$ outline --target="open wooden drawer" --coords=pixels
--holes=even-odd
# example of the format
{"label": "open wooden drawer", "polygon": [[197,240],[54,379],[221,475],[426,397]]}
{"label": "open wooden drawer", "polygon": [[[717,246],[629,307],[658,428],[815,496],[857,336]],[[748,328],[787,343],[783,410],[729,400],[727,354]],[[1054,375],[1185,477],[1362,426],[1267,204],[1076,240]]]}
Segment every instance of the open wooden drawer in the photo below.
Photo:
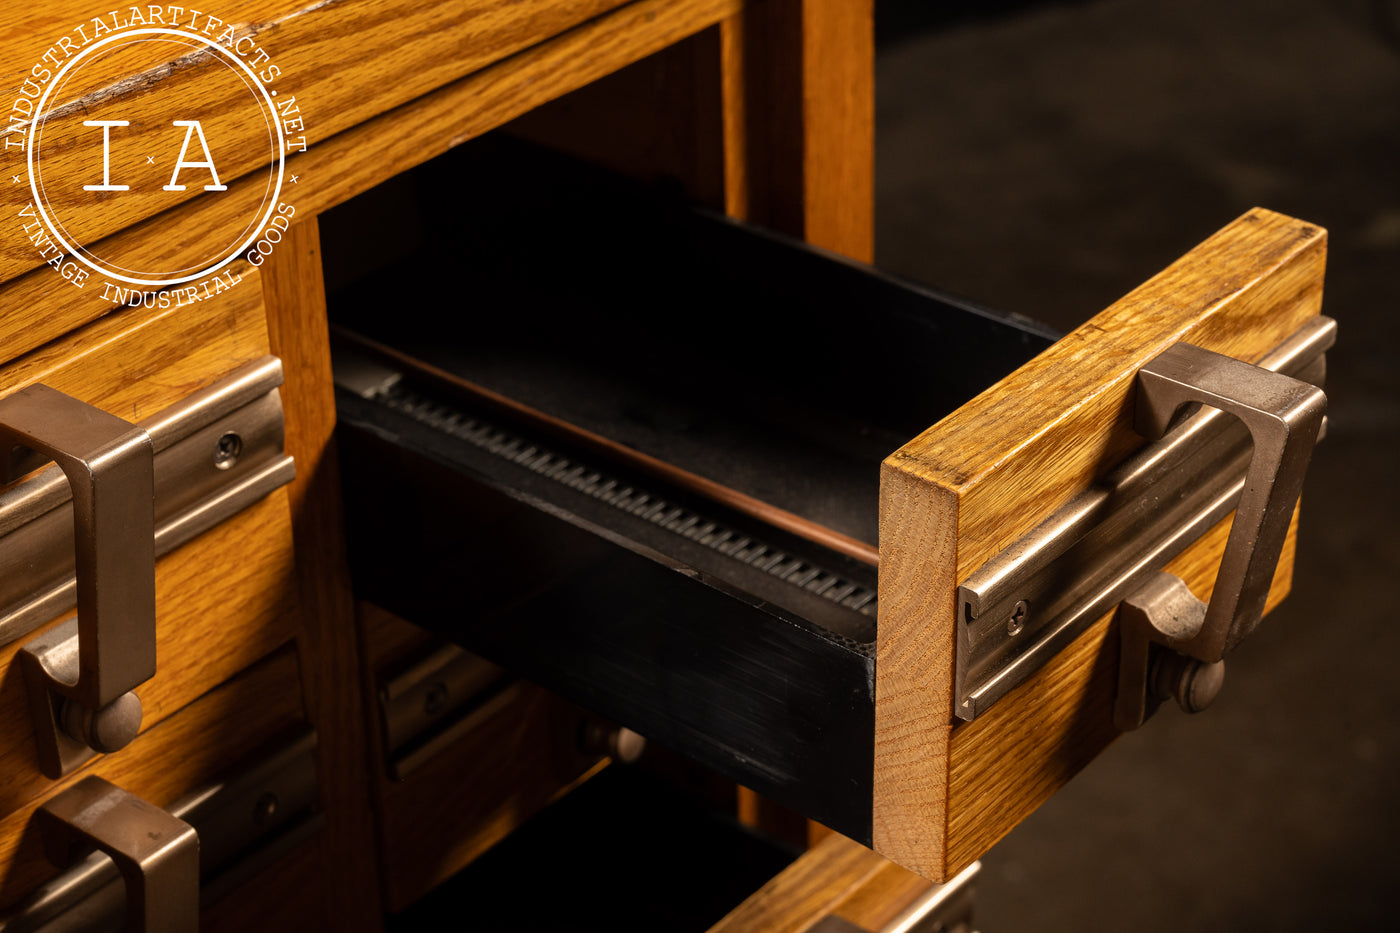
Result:
{"label": "open wooden drawer", "polygon": [[[960,591],[991,560],[1093,494],[1148,441],[1133,430],[1138,372],[1178,342],[1311,375],[1331,329],[1319,324],[1325,231],[1260,209],[1238,219],[1119,302],[1058,341],[1038,325],[888,280],[862,267],[710,217],[684,214],[509,152],[518,187],[477,164],[481,150],[423,170],[493,180],[470,192],[427,176],[421,190],[463,193],[421,211],[403,187],[378,202],[407,244],[406,255],[330,298],[341,336],[336,365],[352,562],[360,595],[464,645],[814,818],[929,879],[945,880],[969,865],[1114,739],[1118,661],[1111,600],[1065,631],[1037,618],[1045,592],[1005,617],[975,619]],[[1229,501],[1132,572],[1149,576],[1163,565],[1208,599],[1229,531]],[[1040,644],[1041,663],[970,710],[966,647],[995,628],[1009,645]],[[1287,591],[1293,551],[1292,499],[1287,500],[1261,593],[1271,608]],[[328,255],[335,249],[335,211],[323,219]]]}

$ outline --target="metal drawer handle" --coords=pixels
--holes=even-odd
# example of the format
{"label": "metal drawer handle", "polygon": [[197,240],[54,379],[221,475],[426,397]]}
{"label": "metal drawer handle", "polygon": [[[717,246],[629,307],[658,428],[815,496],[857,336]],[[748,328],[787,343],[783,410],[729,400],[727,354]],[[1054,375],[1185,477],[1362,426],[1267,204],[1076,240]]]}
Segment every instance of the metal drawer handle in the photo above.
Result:
{"label": "metal drawer handle", "polygon": [[87,777],[43,804],[34,815],[48,858],[62,869],[94,846],[111,857],[126,883],[127,929],[149,933],[193,933],[198,929],[200,864],[198,834],[189,824],[96,776]]}
{"label": "metal drawer handle", "polygon": [[52,459],[64,472],[72,492],[78,616],[24,646],[19,656],[31,697],[41,768],[50,778],[66,774],[97,751],[115,751],[136,736],[141,720],[140,702],[130,690],[154,676],[156,666],[154,570],[154,453],[145,430],[44,385],[33,385],[0,400],[0,473],[6,481]]}
{"label": "metal drawer handle", "polygon": [[1128,597],[1119,613],[1120,663],[1115,722],[1120,729],[1135,729],[1151,712],[1150,703],[1174,694],[1187,711],[1201,710],[1214,698],[1223,676],[1223,657],[1258,626],[1311,455],[1324,421],[1327,396],[1314,385],[1187,344],[1176,344],[1141,369],[1138,375],[1137,431],[1150,438],[1161,437],[1180,408],[1196,401],[1235,416],[1250,430],[1253,451],[1210,603],[1199,601],[1179,578],[1159,571]]}
{"label": "metal drawer handle", "polygon": [[[319,786],[316,762],[316,733],[306,727],[270,749],[162,809],[167,816],[103,782],[81,798],[54,798],[34,821],[43,844],[56,850],[73,841],[88,842],[75,830],[54,824],[61,820],[83,823],[71,815],[75,810],[100,819],[102,807],[123,808],[137,830],[147,829],[172,842],[153,858],[137,859],[145,862],[145,897],[159,909],[177,905],[180,914],[169,921],[159,919],[148,928],[181,928],[193,914],[187,893],[189,880],[162,874],[170,857],[189,858],[195,841],[178,820],[198,833],[199,904],[203,907],[218,903],[324,828],[324,816],[318,812]],[[73,858],[64,872],[40,885],[22,902],[0,913],[0,932],[9,933],[87,929],[118,930],[133,905],[120,861],[95,851],[86,858]],[[58,850],[57,856],[79,855]]]}

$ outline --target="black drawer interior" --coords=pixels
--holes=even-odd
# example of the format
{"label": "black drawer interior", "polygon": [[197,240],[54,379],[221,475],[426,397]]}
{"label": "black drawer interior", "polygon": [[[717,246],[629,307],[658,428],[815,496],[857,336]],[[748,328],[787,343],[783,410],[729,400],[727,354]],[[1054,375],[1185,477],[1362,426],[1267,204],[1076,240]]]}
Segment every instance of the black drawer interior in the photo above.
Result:
{"label": "black drawer interior", "polygon": [[356,221],[354,202],[329,213],[323,223],[328,264],[343,244],[370,229],[376,257],[390,237],[410,251],[402,259],[370,275],[332,275],[332,321],[571,424],[612,439],[873,545],[880,460],[1048,345],[1059,335],[1027,318],[1000,313],[902,281],[791,240],[689,209],[679,198],[628,183],[535,147],[489,136],[458,148],[372,195],[366,213],[391,200],[390,220]]}
{"label": "black drawer interior", "polygon": [[323,217],[352,566],[358,593],[857,839],[868,840],[873,736],[876,527],[880,460],[1046,346],[1055,336],[1043,326],[896,280],[804,245],[689,208],[664,192],[639,188],[543,151],[487,137]]}

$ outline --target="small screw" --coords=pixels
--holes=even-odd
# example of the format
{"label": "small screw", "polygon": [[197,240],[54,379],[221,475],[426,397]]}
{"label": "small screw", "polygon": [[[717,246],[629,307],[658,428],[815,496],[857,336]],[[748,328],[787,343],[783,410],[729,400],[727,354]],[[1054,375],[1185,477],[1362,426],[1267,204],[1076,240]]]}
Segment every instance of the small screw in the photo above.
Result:
{"label": "small screw", "polygon": [[443,712],[446,706],[449,693],[446,685],[441,682],[435,682],[428,687],[424,696],[424,712],[429,716],[436,716]]}
{"label": "small screw", "polygon": [[1028,616],[1028,605],[1025,600],[1019,600],[1015,605],[1012,613],[1007,622],[1007,632],[1009,636],[1014,636],[1020,633],[1023,629]]}
{"label": "small screw", "polygon": [[261,824],[274,817],[279,805],[279,801],[275,793],[267,792],[260,796],[255,803],[253,817],[255,823]]}
{"label": "small screw", "polygon": [[235,464],[241,452],[242,444],[241,438],[237,433],[229,432],[221,436],[216,445],[213,461],[216,468],[227,470]]}

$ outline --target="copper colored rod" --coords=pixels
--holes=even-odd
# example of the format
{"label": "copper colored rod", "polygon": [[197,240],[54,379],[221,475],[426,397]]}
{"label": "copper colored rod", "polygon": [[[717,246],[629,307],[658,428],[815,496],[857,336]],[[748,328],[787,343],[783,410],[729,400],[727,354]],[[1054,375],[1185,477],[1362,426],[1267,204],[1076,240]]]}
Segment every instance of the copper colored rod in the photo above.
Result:
{"label": "copper colored rod", "polygon": [[456,386],[482,401],[557,435],[694,494],[704,497],[820,545],[871,565],[878,565],[878,548],[796,514],[572,424],[358,334],[335,327],[338,335],[354,341],[404,365]]}

